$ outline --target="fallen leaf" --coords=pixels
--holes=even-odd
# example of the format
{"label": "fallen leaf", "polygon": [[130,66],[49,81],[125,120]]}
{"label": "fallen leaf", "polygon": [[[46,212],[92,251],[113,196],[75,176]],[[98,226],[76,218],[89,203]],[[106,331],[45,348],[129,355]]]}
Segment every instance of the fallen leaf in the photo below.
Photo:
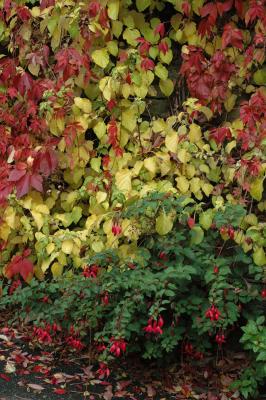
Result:
{"label": "fallen leaf", "polygon": [[55,390],[54,388],[54,393],[59,394],[66,394],[66,390],[62,388],[56,388]]}
{"label": "fallen leaf", "polygon": [[151,385],[147,385],[147,393],[148,397],[154,397],[156,395],[156,391]]}
{"label": "fallen leaf", "polygon": [[112,386],[110,385],[108,386],[107,386],[105,391],[103,395],[103,398],[106,400],[111,400],[113,397]]}
{"label": "fallen leaf", "polygon": [[0,373],[0,377],[7,382],[8,382],[12,379],[5,374],[1,373]]}
{"label": "fallen leaf", "polygon": [[30,384],[27,384],[28,388],[38,391],[41,391],[45,389],[43,386],[36,384],[32,383],[28,383]]}

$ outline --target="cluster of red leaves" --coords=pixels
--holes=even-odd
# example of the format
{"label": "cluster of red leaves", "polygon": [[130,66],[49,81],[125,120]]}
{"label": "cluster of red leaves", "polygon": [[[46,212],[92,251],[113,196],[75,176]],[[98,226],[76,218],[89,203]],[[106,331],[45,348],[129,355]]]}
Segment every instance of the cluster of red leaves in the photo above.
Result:
{"label": "cluster of red leaves", "polygon": [[112,147],[114,150],[117,157],[119,157],[123,155],[123,149],[120,147],[118,137],[119,129],[116,120],[112,118],[109,123],[108,126],[107,130],[108,134],[108,139],[109,143]]}
{"label": "cluster of red leaves", "polygon": [[30,249],[25,249],[22,255],[18,255],[14,256],[8,265],[6,266],[5,270],[5,274],[8,279],[12,279],[14,276],[19,275],[26,281],[32,277],[34,268],[33,264],[27,257],[30,255],[31,251]]}
{"label": "cluster of red leaves", "polygon": [[216,51],[212,58],[209,61],[205,56],[201,48],[194,46],[187,46],[187,52],[182,54],[183,61],[180,72],[186,79],[189,90],[191,95],[199,99],[204,104],[210,104],[212,110],[220,112],[222,111],[222,105],[226,98],[228,87],[228,82],[233,74],[236,70],[236,66],[232,63],[229,60],[222,51]]}

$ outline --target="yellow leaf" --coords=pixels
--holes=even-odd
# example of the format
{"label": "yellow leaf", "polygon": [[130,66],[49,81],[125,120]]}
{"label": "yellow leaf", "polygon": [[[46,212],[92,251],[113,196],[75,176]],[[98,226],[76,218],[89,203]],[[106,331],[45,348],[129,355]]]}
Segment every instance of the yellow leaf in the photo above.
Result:
{"label": "yellow leaf", "polygon": [[57,278],[61,276],[63,272],[63,267],[60,263],[56,262],[52,264],[51,269],[52,273],[54,278]]}
{"label": "yellow leaf", "polygon": [[98,191],[96,195],[96,199],[98,203],[99,204],[105,201],[107,197],[107,193],[106,192]]}
{"label": "yellow leaf", "polygon": [[172,80],[167,78],[167,79],[164,80],[160,79],[159,84],[159,86],[163,94],[168,97],[172,94],[174,89],[174,85]]}
{"label": "yellow leaf", "polygon": [[2,222],[0,225],[0,238],[5,241],[8,239],[11,229],[6,222]]}
{"label": "yellow leaf", "polygon": [[213,189],[213,185],[209,184],[211,183],[206,183],[204,181],[201,185],[201,188],[204,193],[206,196],[210,196],[211,192],[212,194]]}
{"label": "yellow leaf", "polygon": [[75,97],[74,100],[74,104],[85,113],[89,114],[91,112],[92,108],[91,102],[90,100],[85,98]]}
{"label": "yellow leaf", "polygon": [[62,247],[61,248],[63,253],[66,254],[71,254],[73,249],[73,241],[69,239],[68,240],[64,240],[62,243]]}
{"label": "yellow leaf", "polygon": [[186,193],[189,189],[189,182],[186,177],[182,176],[181,177],[177,177],[176,180],[177,184],[177,188],[179,189],[181,193]]}
{"label": "yellow leaf", "polygon": [[89,232],[95,225],[97,221],[98,217],[96,215],[92,215],[88,217],[85,224],[87,230],[88,228]]}
{"label": "yellow leaf", "polygon": [[106,48],[102,48],[102,49],[95,50],[93,51],[91,56],[93,60],[95,63],[96,64],[102,68],[106,68],[109,62],[109,56],[108,52]]}
{"label": "yellow leaf", "polygon": [[251,182],[250,187],[250,193],[253,198],[258,201],[259,201],[262,199],[263,189],[263,180],[265,180],[261,177],[262,178],[257,178],[253,181]]}
{"label": "yellow leaf", "polygon": [[201,182],[199,178],[197,177],[193,177],[190,182],[190,188],[191,190],[194,194],[200,191],[201,186],[200,185]]}
{"label": "yellow leaf", "polygon": [[174,153],[176,153],[178,145],[178,134],[174,131],[169,131],[171,132],[167,134],[165,140],[165,145],[168,150]]}
{"label": "yellow leaf", "polygon": [[236,147],[236,141],[234,140],[230,142],[226,145],[225,150],[227,154],[230,154],[231,150]]}
{"label": "yellow leaf", "polygon": [[202,136],[202,134],[200,126],[194,123],[193,122],[190,126],[189,135],[189,139],[192,143],[196,143],[200,141]]}
{"label": "yellow leaf", "polygon": [[224,103],[224,106],[227,112],[228,112],[232,111],[235,105],[237,97],[237,95],[233,94],[231,94],[226,100]]}
{"label": "yellow leaf", "polygon": [[97,252],[100,252],[104,250],[104,245],[102,241],[96,241],[92,243],[91,246],[93,250],[93,251]]}
{"label": "yellow leaf", "polygon": [[43,204],[39,204],[41,205],[37,205],[35,208],[35,211],[40,213],[42,214],[49,215],[50,211],[49,213],[49,207],[48,209],[47,205]]}
{"label": "yellow leaf", "polygon": [[50,263],[50,258],[47,258],[43,260],[41,265],[41,269],[44,274],[49,267]]}
{"label": "yellow leaf", "polygon": [[159,235],[165,235],[170,232],[173,226],[173,222],[172,218],[164,213],[161,214],[161,215],[156,218],[156,230]]}
{"label": "yellow leaf", "polygon": [[44,223],[44,220],[42,214],[34,211],[31,211],[32,215],[37,226],[38,230],[42,230],[41,229]]}
{"label": "yellow leaf", "polygon": [[53,243],[49,243],[46,247],[46,251],[49,256],[52,252],[53,252],[55,248],[55,244]]}
{"label": "yellow leaf", "polygon": [[157,164],[156,157],[149,157],[145,159],[144,160],[144,167],[150,172],[155,175],[157,171]]}
{"label": "yellow leaf", "polygon": [[118,19],[119,9],[119,5],[120,1],[118,0],[109,0],[108,3],[108,7],[107,11],[108,15],[111,20],[116,20]]}
{"label": "yellow leaf", "polygon": [[15,229],[16,225],[16,210],[12,207],[7,207],[4,213],[4,219],[9,227],[13,229]]}
{"label": "yellow leaf", "polygon": [[116,187],[117,185],[118,190],[122,192],[127,193],[131,191],[131,171],[127,170],[129,169],[123,169],[125,170],[118,171],[115,175]]}
{"label": "yellow leaf", "polygon": [[180,149],[179,151],[178,149],[177,155],[179,159],[182,163],[184,163],[188,162],[191,158],[191,156],[186,149]]}
{"label": "yellow leaf", "polygon": [[266,264],[266,257],[264,249],[261,247],[259,247],[254,251],[253,256],[254,263],[258,266],[262,266]]}
{"label": "yellow leaf", "polygon": [[112,97],[113,95],[113,91],[111,82],[111,78],[109,77],[105,77],[101,79],[99,83],[99,87],[102,92],[105,99],[109,101]]}
{"label": "yellow leaf", "polygon": [[106,134],[106,125],[101,117],[97,121],[96,125],[93,128],[93,129],[95,133],[99,140],[100,139]]}

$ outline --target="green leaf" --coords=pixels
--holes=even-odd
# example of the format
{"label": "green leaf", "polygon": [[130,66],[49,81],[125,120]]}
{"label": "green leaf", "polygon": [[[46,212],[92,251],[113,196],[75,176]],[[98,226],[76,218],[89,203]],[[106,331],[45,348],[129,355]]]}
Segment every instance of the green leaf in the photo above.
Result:
{"label": "green leaf", "polygon": [[168,79],[164,79],[166,80],[160,80],[159,85],[160,89],[165,96],[169,97],[173,92],[174,88],[174,84],[173,84],[172,80]]}
{"label": "green leaf", "polygon": [[142,12],[143,11],[151,5],[151,0],[136,0],[136,5],[139,12]]}
{"label": "green leaf", "polygon": [[164,213],[161,214],[161,215],[156,218],[156,230],[159,235],[165,235],[171,231],[173,226],[173,221],[171,217]]}
{"label": "green leaf", "polygon": [[201,243],[204,237],[204,232],[200,226],[194,226],[191,230],[190,232],[191,238],[190,244],[193,245],[193,244],[197,245]]}
{"label": "green leaf", "polygon": [[256,71],[253,76],[254,82],[258,85],[266,85],[266,68],[262,68],[262,69]]}
{"label": "green leaf", "polygon": [[165,80],[168,78],[168,72],[167,68],[160,63],[158,63],[155,68],[155,73],[160,79]]}
{"label": "green leaf", "polygon": [[120,0],[109,0],[108,3],[108,7],[107,11],[108,15],[111,20],[117,20],[118,18],[119,10],[119,6]]}

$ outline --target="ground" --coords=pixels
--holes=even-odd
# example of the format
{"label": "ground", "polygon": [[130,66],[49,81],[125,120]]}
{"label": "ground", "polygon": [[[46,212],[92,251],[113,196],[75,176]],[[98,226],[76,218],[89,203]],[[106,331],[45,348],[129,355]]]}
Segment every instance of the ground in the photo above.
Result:
{"label": "ground", "polygon": [[97,378],[95,364],[90,362],[90,355],[85,352],[81,353],[66,353],[62,350],[45,351],[41,348],[33,347],[30,342],[25,342],[24,337],[18,330],[12,330],[6,334],[0,334],[0,400],[54,400],[58,399],[73,400],[144,400],[148,399],[159,400],[197,399],[204,400],[242,400],[239,394],[228,389],[229,385],[237,374],[240,367],[247,362],[244,354],[225,355],[219,354],[215,367],[208,357],[197,365],[191,365],[186,362],[182,364],[173,362],[163,365],[142,361],[137,357],[126,363],[118,362],[111,367],[112,372],[109,378],[103,381]]}

